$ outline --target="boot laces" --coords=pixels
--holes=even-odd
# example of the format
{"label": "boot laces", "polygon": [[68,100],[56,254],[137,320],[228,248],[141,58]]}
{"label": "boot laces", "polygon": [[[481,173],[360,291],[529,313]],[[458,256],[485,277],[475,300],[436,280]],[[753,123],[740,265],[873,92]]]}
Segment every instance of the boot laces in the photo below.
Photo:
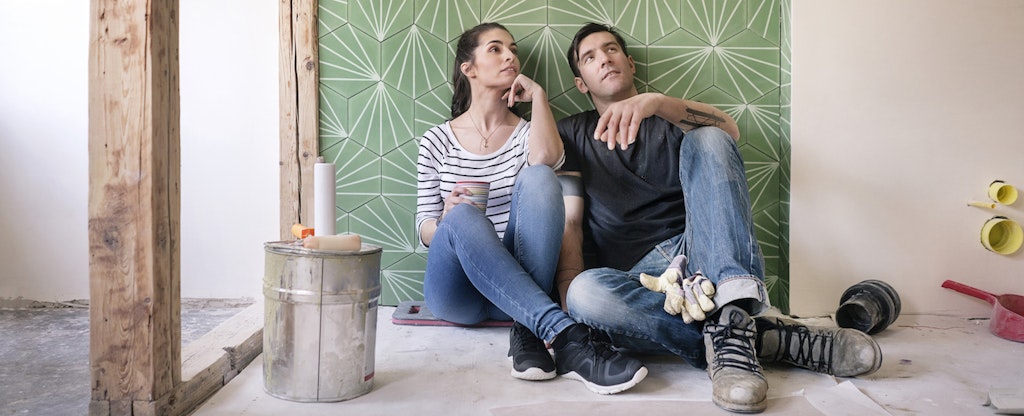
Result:
{"label": "boot laces", "polygon": [[705,331],[710,333],[714,350],[713,365],[716,370],[725,367],[730,367],[752,372],[759,372],[760,368],[755,356],[755,351],[753,343],[756,332],[748,327],[741,324],[730,322],[723,324],[706,323]]}
{"label": "boot laces", "polygon": [[831,368],[832,351],[834,344],[831,333],[812,331],[802,325],[781,326],[787,333],[781,345],[782,360],[790,362],[818,372],[828,372]]}

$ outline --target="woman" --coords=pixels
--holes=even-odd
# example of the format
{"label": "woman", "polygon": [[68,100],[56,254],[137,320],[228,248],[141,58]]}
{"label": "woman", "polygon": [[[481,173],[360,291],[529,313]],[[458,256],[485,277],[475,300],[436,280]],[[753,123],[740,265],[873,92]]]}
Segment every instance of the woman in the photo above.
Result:
{"label": "woman", "polygon": [[[435,316],[448,321],[470,325],[489,319],[515,321],[510,336],[513,377],[532,380],[551,379],[557,374],[582,381],[590,390],[604,395],[623,391],[639,383],[648,372],[639,361],[613,351],[607,344],[592,337],[590,328],[571,319],[550,297],[563,229],[564,213],[560,188],[552,169],[559,166],[565,156],[544,89],[520,72],[517,46],[510,32],[498,23],[483,23],[463,33],[458,42],[452,76],[454,87],[451,110],[452,119],[427,131],[422,138],[418,157],[418,195],[416,225],[422,244],[430,247],[424,281],[425,302]],[[484,212],[463,197],[473,195],[464,187],[455,185],[459,179],[490,182],[490,192]],[[523,120],[510,109],[517,102],[531,102],[532,121]],[[554,363],[544,344],[546,340],[554,348]]]}

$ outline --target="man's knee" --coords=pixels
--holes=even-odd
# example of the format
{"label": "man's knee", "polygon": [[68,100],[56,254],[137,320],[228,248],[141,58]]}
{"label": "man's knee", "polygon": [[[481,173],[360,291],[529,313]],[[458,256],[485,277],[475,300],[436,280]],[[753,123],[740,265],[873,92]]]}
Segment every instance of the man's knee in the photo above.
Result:
{"label": "man's knee", "polygon": [[697,160],[705,161],[722,166],[739,166],[742,170],[742,160],[735,140],[721,129],[716,127],[706,126],[687,132],[680,148],[680,162],[690,165]]}
{"label": "man's knee", "polygon": [[705,126],[690,131],[686,133],[685,144],[688,140],[692,144],[701,147],[723,147],[728,149],[735,147],[735,141],[730,135],[720,128],[712,126]]}
{"label": "man's knee", "polygon": [[614,269],[604,268],[585,270],[574,278],[569,286],[566,298],[566,303],[570,312],[577,311],[585,311],[594,307],[594,305],[604,303],[612,294],[612,288],[609,281],[615,279],[614,274],[623,272]]}

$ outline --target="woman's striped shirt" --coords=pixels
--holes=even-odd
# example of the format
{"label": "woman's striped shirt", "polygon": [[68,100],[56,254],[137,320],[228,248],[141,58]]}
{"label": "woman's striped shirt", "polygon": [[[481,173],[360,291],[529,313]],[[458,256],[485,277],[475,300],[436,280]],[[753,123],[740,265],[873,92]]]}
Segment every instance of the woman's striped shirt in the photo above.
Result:
{"label": "woman's striped shirt", "polygon": [[416,229],[418,234],[425,220],[439,218],[444,207],[444,198],[450,195],[457,181],[462,180],[484,181],[491,184],[486,214],[493,224],[499,237],[503,237],[508,222],[513,188],[516,176],[527,164],[530,122],[520,119],[511,136],[502,147],[489,154],[481,155],[468,151],[456,138],[448,121],[430,129],[423,135],[420,142],[417,165],[418,192],[417,196]]}

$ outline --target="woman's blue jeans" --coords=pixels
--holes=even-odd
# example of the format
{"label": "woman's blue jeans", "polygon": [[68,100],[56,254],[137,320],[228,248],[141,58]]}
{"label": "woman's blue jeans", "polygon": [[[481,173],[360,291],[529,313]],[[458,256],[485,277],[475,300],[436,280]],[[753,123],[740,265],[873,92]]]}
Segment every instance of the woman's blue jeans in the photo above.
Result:
{"label": "woman's blue jeans", "polygon": [[478,209],[468,204],[460,204],[448,212],[437,229],[430,245],[424,282],[424,293],[427,306],[436,317],[455,323],[470,325],[489,319],[502,320],[514,319],[533,331],[540,338],[550,341],[559,333],[575,322],[552,300],[551,295],[564,226],[564,209],[560,184],[550,167],[538,165],[525,168],[517,176],[512,196],[510,218],[503,239],[499,239],[490,220]]}
{"label": "woman's blue jeans", "polygon": [[742,299],[751,299],[762,309],[769,304],[763,280],[763,261],[754,231],[747,183],[743,163],[734,139],[719,128],[705,127],[687,132],[680,148],[680,181],[685,197],[686,228],[684,232],[659,244],[628,271],[605,268],[587,270],[575,278],[569,287],[567,302],[570,313],[576,320],[608,333],[616,346],[647,353],[672,352],[700,369],[706,366],[702,332],[703,322],[685,324],[679,315],[670,315],[663,310],[665,295],[645,289],[639,282],[639,274],[661,275],[675,256],[685,254],[688,259],[686,275],[691,276],[699,270],[716,284],[715,303],[717,307]]}

